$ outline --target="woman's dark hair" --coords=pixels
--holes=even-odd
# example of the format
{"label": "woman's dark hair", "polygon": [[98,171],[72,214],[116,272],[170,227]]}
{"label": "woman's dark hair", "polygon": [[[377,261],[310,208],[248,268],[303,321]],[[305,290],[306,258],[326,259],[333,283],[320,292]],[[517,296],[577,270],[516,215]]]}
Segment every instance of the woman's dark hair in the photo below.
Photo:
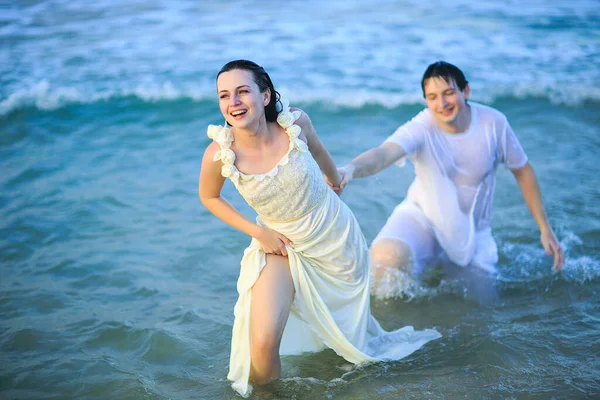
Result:
{"label": "woman's dark hair", "polygon": [[223,66],[217,75],[217,79],[222,73],[237,69],[252,72],[254,82],[258,85],[261,94],[268,90],[270,91],[271,95],[269,104],[264,107],[266,121],[275,122],[279,113],[277,110],[277,104],[280,100],[280,94],[276,91],[270,78],[265,69],[252,61],[244,60],[235,60],[229,62]]}
{"label": "woman's dark hair", "polygon": [[423,94],[425,97],[425,84],[428,79],[438,77],[449,83],[455,81],[460,91],[463,91],[468,83],[462,71],[457,67],[444,61],[438,61],[430,65],[429,65],[424,74],[421,83]]}

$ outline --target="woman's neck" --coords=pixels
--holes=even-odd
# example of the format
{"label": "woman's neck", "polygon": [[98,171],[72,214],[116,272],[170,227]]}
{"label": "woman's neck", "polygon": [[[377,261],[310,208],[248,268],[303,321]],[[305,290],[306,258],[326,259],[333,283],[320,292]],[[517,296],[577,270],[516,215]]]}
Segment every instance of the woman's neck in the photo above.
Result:
{"label": "woman's neck", "polygon": [[274,132],[272,132],[269,125],[264,117],[262,117],[255,126],[247,128],[231,128],[236,141],[239,144],[250,147],[259,147],[272,140],[274,136]]}

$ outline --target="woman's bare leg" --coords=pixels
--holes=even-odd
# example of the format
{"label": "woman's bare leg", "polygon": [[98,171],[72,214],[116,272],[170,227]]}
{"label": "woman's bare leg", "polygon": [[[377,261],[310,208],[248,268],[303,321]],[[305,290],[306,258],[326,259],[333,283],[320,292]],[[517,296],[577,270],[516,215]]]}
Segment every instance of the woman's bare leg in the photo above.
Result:
{"label": "woman's bare leg", "polygon": [[278,378],[280,374],[280,364],[279,349],[282,336],[294,298],[295,292],[287,257],[269,254],[266,256],[267,262],[258,279],[251,290],[251,321],[250,325],[251,379],[258,384],[264,384]]}

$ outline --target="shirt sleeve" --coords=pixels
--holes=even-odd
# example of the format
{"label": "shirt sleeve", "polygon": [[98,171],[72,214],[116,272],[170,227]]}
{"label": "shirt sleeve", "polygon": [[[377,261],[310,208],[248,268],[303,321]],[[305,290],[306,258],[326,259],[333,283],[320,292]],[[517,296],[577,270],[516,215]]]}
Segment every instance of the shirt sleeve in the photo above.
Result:
{"label": "shirt sleeve", "polygon": [[[425,109],[403,125],[396,129],[396,131],[385,140],[384,143],[393,143],[399,146],[403,149],[407,156],[413,155],[416,152],[421,148],[426,130],[426,125],[427,113]],[[406,159],[406,155],[396,162],[396,165],[400,166],[404,166]]]}
{"label": "shirt sleeve", "polygon": [[501,136],[499,148],[499,161],[505,164],[506,167],[510,169],[518,169],[524,166],[529,161],[519,141],[507,120],[505,120],[505,127]]}

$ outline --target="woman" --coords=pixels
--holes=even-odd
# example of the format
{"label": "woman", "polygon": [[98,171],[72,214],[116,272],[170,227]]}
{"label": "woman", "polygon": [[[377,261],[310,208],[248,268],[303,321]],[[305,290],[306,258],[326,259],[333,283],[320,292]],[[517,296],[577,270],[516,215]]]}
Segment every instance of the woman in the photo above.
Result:
{"label": "woman", "polygon": [[[338,186],[341,179],[329,154],[319,139],[308,116],[299,109],[290,109],[288,103],[280,99],[268,75],[263,68],[250,61],[236,60],[225,65],[217,75],[217,88],[221,113],[230,127],[208,126],[208,136],[214,140],[205,151],[200,174],[199,193],[202,202],[215,216],[253,238],[243,257],[237,286],[239,298],[235,307],[230,364],[228,379],[232,380],[234,389],[244,396],[250,393],[249,379],[260,384],[275,380],[280,374],[280,354],[298,354],[305,351],[318,351],[328,347],[352,363],[403,358],[440,334],[432,330],[415,332],[411,326],[389,333],[384,331],[370,313],[368,248],[359,226],[352,213],[324,181],[322,174]],[[219,196],[226,177],[230,179],[247,202],[259,214],[255,223],[251,222]]]}

